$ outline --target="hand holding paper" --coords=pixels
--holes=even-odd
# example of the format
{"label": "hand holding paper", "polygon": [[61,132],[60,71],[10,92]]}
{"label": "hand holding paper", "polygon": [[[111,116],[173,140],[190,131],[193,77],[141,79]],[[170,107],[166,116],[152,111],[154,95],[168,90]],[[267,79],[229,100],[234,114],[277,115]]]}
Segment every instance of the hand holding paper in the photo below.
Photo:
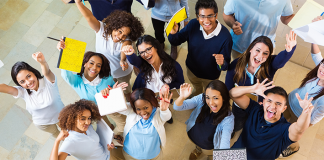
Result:
{"label": "hand holding paper", "polygon": [[[164,30],[167,36],[171,33],[172,34],[175,34],[178,30],[178,25],[175,24],[178,23],[179,23],[184,20],[188,17],[186,11],[185,7],[183,7],[175,13],[169,21],[165,28],[165,30]],[[172,33],[171,32],[172,30]]]}
{"label": "hand holding paper", "polygon": [[103,97],[102,93],[99,93],[95,94],[95,96],[99,110],[101,116],[107,115],[109,114],[118,112],[126,110],[127,108],[124,95],[122,88],[118,87],[119,88],[109,89],[109,96],[106,98]]}

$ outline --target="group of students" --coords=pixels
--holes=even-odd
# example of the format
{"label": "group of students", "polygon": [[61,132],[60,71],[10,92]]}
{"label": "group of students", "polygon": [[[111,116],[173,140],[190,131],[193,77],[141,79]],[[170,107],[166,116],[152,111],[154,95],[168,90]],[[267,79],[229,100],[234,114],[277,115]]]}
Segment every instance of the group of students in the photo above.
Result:
{"label": "group of students", "polygon": [[[317,45],[312,43],[312,56],[316,66],[306,76],[299,87],[294,90],[288,95],[283,88],[272,85],[275,73],[287,63],[296,49],[296,34],[292,31],[287,35],[285,49],[277,55],[273,55],[274,49],[273,32],[268,30],[264,32],[257,27],[255,21],[242,23],[248,19],[244,14],[248,14],[244,8],[243,1],[228,0],[225,6],[223,17],[228,26],[232,28],[231,33],[217,20],[218,8],[215,0],[198,0],[195,6],[196,19],[186,20],[185,27],[180,30],[176,22],[168,37],[169,42],[175,47],[185,42],[188,42],[188,53],[186,61],[187,75],[192,85],[184,82],[183,71],[175,56],[171,56],[164,51],[164,37],[159,29],[182,5],[188,8],[188,2],[184,0],[175,0],[172,6],[166,1],[156,0],[152,12],[152,20],[155,30],[155,38],[149,35],[144,35],[144,29],[139,19],[126,11],[115,10],[104,18],[98,18],[98,12],[92,8],[95,15],[79,0],[75,0],[76,5],[96,35],[96,52],[88,51],[84,57],[81,72],[76,74],[66,70],[61,70],[61,77],[77,92],[81,100],[64,107],[60,97],[56,77],[50,69],[43,54],[38,52],[31,55],[41,66],[42,74],[25,62],[18,62],[12,67],[11,76],[17,87],[0,84],[0,92],[23,98],[26,103],[26,109],[32,116],[33,122],[37,128],[50,133],[56,138],[50,159],[65,159],[69,154],[78,159],[95,159],[102,160],[117,158],[109,152],[115,148],[114,144],[100,145],[100,138],[93,128],[92,123],[103,119],[117,134],[113,137],[123,144],[123,155],[125,159],[163,159],[163,149],[166,145],[167,134],[164,127],[165,122],[172,123],[172,116],[169,106],[172,100],[171,89],[179,89],[180,94],[173,104],[173,109],[177,111],[194,109],[186,122],[188,138],[197,146],[189,155],[189,159],[197,159],[203,152],[211,157],[213,149],[246,148],[248,159],[276,159],[279,155],[288,156],[300,150],[298,141],[307,128],[319,122],[324,117],[324,60]],[[107,115],[115,122],[116,126],[112,125],[106,116],[100,115],[94,94],[101,92],[104,97],[109,96],[109,90],[122,87],[127,101],[127,110]],[[282,20],[286,25],[293,16],[290,1],[277,3]],[[244,128],[237,141],[230,147],[230,141],[234,133]],[[136,68],[140,69],[132,88],[130,82],[132,71]],[[221,71],[227,71],[225,83],[218,80]],[[63,39],[56,45],[59,50],[66,48]],[[254,94],[258,97],[256,101],[249,98],[248,94]],[[163,8],[169,16],[158,16],[164,14]],[[314,21],[323,20],[318,16]],[[238,59],[234,52],[239,52]],[[243,46],[250,40],[248,46]],[[96,2],[89,0],[90,4]],[[231,55],[234,59],[231,63]],[[233,104],[229,104],[232,98]]]}

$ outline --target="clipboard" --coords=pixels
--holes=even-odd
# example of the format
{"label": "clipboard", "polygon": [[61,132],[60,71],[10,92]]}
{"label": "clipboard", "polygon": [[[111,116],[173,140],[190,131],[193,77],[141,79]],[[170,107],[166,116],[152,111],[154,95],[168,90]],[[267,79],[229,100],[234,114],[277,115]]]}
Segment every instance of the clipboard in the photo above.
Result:
{"label": "clipboard", "polygon": [[247,157],[246,148],[235,148],[231,149],[214,149],[213,152],[213,159],[220,160],[247,160]]}
{"label": "clipboard", "polygon": [[184,20],[188,18],[187,13],[185,7],[183,7],[177,11],[172,17],[167,24],[164,30],[164,31],[166,35],[167,36],[168,36],[172,29],[174,25],[174,22],[179,23]]}
{"label": "clipboard", "polygon": [[84,42],[66,37],[62,38],[65,42],[65,49],[61,49],[57,65],[57,69],[58,68],[74,72],[79,73],[81,72],[82,65],[86,47],[86,42]]}
{"label": "clipboard", "polygon": [[103,97],[101,93],[97,93],[95,94],[95,98],[97,102],[98,108],[101,116],[107,115],[109,114],[118,112],[123,111],[127,109],[127,107],[124,95],[122,88],[118,87],[120,88],[111,89],[109,92],[109,96],[106,98]]}

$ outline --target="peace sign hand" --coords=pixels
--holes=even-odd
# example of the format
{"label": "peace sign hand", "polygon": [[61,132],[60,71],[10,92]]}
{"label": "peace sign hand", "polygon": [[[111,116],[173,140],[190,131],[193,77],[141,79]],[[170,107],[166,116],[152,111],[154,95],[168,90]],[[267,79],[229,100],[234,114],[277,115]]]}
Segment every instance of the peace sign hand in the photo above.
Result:
{"label": "peace sign hand", "polygon": [[298,93],[294,94],[296,95],[296,97],[298,100],[301,108],[303,108],[303,112],[306,113],[311,113],[314,107],[311,102],[313,99],[313,98],[312,96],[309,100],[308,98],[308,94],[307,92],[304,99],[301,99]]}
{"label": "peace sign hand", "polygon": [[256,94],[261,96],[265,98],[268,98],[264,95],[264,91],[265,91],[274,87],[276,86],[274,85],[270,86],[273,82],[274,81],[268,82],[270,83],[265,84],[268,79],[267,77],[262,83],[259,83],[259,79],[257,79],[257,83],[253,85],[254,87],[254,93],[256,93]]}
{"label": "peace sign hand", "polygon": [[[161,92],[159,92],[160,102],[160,110],[162,111],[166,111],[168,108],[170,104],[170,103],[173,93],[169,94],[171,95],[167,94],[163,94],[163,96]],[[169,93],[169,88],[167,88],[166,93]]]}
{"label": "peace sign hand", "polygon": [[285,44],[286,51],[289,52],[291,51],[293,47],[297,44],[297,39],[296,41],[297,34],[294,33],[294,31],[290,31],[289,35],[287,34],[286,33],[286,38],[287,44]]}
{"label": "peace sign hand", "polygon": [[181,85],[180,88],[180,96],[182,99],[186,99],[187,98],[191,95],[192,89],[190,85],[191,84],[185,83]]}

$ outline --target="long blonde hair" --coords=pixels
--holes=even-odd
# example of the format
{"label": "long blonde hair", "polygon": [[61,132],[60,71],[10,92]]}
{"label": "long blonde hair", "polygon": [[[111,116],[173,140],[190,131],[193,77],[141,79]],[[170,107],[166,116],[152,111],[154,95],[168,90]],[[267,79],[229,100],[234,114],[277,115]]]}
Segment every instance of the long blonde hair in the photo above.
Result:
{"label": "long blonde hair", "polygon": [[248,63],[249,62],[251,53],[250,52],[253,47],[258,43],[262,43],[268,46],[268,47],[270,51],[269,57],[267,59],[264,63],[262,63],[260,68],[257,72],[256,75],[257,79],[261,80],[267,78],[267,77],[269,74],[268,68],[271,62],[272,55],[273,51],[273,46],[272,42],[269,37],[263,36],[259,36],[251,43],[247,49],[239,58],[235,68],[235,73],[234,78],[233,78],[235,83],[239,83],[241,81],[245,82],[246,79],[245,68]]}

